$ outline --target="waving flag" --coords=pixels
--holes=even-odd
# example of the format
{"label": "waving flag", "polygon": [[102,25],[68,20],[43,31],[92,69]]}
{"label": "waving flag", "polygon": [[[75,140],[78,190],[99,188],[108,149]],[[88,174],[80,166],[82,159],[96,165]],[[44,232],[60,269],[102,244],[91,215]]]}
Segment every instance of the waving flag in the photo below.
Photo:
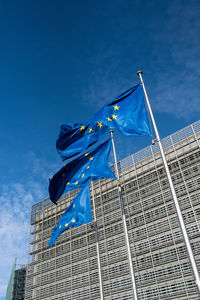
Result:
{"label": "waving flag", "polygon": [[71,227],[78,227],[84,224],[86,224],[92,221],[91,209],[90,198],[90,194],[89,183],[82,188],[82,189],[74,199],[64,213],[58,223],[53,229],[53,232],[49,242],[49,247],[51,247],[55,242],[59,235],[66,230]]}
{"label": "waving flag", "polygon": [[139,84],[134,87],[123,93],[119,96],[110,101],[99,111],[91,118],[90,122],[94,124],[98,123],[101,124],[102,128],[105,126],[113,129],[117,129],[123,133],[121,134],[128,135],[136,135],[134,136],[143,135],[150,135],[150,130],[149,125],[145,103],[143,89],[141,84]]}
{"label": "waving flag", "polygon": [[91,124],[87,123],[87,124],[78,123],[72,124],[74,123],[62,123],[61,125],[59,138],[57,139],[56,146],[58,152],[63,160],[69,159],[79,154],[84,150],[85,150],[91,146],[95,143],[103,136],[107,129],[106,127],[102,128],[98,124],[95,126]]}
{"label": "waving flag", "polygon": [[125,135],[150,135],[150,131],[142,85],[140,83],[110,101],[104,106],[85,124],[75,123],[77,124],[67,123],[63,123],[61,126],[61,132],[56,144],[57,149],[63,160],[68,159],[82,152],[98,141],[109,129],[118,129]]}
{"label": "waving flag", "polygon": [[109,178],[116,178],[110,169],[108,162],[108,159],[111,147],[111,140],[107,140],[107,141],[101,144],[95,149],[89,152],[85,152],[84,154],[72,161],[62,167],[53,177],[50,181],[49,186],[49,192],[51,201],[56,204],[57,200],[62,196],[62,194],[70,190],[81,187],[87,182],[92,179]]}

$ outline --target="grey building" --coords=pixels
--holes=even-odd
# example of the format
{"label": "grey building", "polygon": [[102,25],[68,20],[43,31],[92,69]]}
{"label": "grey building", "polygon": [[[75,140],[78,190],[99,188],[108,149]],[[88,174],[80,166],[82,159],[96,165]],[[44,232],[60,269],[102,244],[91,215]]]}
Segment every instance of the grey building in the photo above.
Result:
{"label": "grey building", "polygon": [[[135,154],[128,157],[118,163],[123,194],[133,266],[137,284],[138,299],[143,300],[163,299],[184,300],[188,299],[195,300],[199,299],[197,288],[195,282],[180,229],[171,194],[157,144],[144,149]],[[46,199],[34,205],[31,212],[31,227],[29,261],[26,283],[25,300],[67,300],[100,299],[100,293],[98,275],[97,257],[94,228],[89,224],[68,230],[59,237],[55,245],[48,249],[48,243],[52,228],[56,223],[77,192],[73,191],[64,195],[56,206]],[[95,182],[94,188],[100,247],[104,300],[124,300],[133,299],[129,269],[116,180],[107,179]],[[162,140],[164,149],[182,212],[199,270],[200,270],[200,123],[199,121]]]}

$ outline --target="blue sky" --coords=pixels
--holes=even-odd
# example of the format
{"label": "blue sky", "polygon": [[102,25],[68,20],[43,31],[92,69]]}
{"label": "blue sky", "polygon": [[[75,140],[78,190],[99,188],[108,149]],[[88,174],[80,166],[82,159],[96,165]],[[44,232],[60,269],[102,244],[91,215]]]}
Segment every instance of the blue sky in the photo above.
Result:
{"label": "blue sky", "polygon": [[[199,41],[200,29],[200,1],[171,0],[165,1],[149,0],[73,1],[53,1],[49,0],[21,1],[0,0],[0,97],[1,102],[0,117],[0,137],[1,141],[0,162],[0,253],[1,260],[0,267],[0,300],[4,299],[5,292],[14,257],[18,258],[18,263],[26,263],[27,259],[30,210],[31,205],[48,196],[48,179],[62,164],[55,150],[55,143],[59,130],[59,123],[63,121],[80,122],[88,120],[104,103],[140,81],[136,73],[139,69],[143,69],[143,76],[155,116],[161,137],[168,135],[199,119],[200,107],[199,103],[200,93],[200,45]],[[120,159],[139,150],[150,143],[150,138],[122,137],[119,133],[116,137],[117,152]]]}

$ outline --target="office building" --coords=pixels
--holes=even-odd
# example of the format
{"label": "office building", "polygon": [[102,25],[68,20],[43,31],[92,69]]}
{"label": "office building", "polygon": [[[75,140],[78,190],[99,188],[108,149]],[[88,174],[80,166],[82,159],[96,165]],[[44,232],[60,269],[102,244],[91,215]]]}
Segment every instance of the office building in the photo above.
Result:
{"label": "office building", "polygon": [[[118,164],[125,208],[132,259],[139,300],[184,300],[188,299],[195,300],[199,299],[198,292],[179,225],[171,193],[157,143],[156,143],[122,160]],[[97,258],[94,227],[90,224],[67,230],[58,238],[55,245],[48,249],[48,243],[52,228],[57,222],[77,192],[73,191],[64,195],[55,207],[48,198],[34,205],[31,212],[31,231],[29,261],[26,284],[25,300],[96,300],[100,299]],[[116,180],[106,179],[94,183],[94,190],[98,228],[104,299],[109,300],[124,300],[133,299],[132,289],[119,200]],[[199,270],[200,270],[200,123],[199,121],[163,139],[162,142],[192,247]]]}
{"label": "office building", "polygon": [[26,270],[26,266],[24,265],[20,265],[16,264],[16,260],[13,266],[9,281],[6,294],[6,300],[24,300],[25,292],[25,288]]}

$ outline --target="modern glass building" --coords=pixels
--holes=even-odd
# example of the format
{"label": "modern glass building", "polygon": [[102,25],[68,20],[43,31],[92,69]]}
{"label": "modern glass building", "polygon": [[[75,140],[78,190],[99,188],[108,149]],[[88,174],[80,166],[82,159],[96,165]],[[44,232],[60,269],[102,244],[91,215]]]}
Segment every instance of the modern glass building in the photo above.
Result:
{"label": "modern glass building", "polygon": [[16,259],[12,269],[8,285],[6,293],[6,300],[24,300],[25,292],[25,288],[26,270],[26,266],[24,265],[16,265]]}
{"label": "modern glass building", "polygon": [[[200,299],[183,240],[168,183],[157,144],[150,146],[123,160],[118,163],[122,188],[133,265],[137,288],[138,299],[143,300],[184,300],[188,299],[195,300]],[[90,224],[68,230],[59,237],[55,245],[48,249],[48,243],[52,228],[57,222],[77,192],[77,191],[66,193],[55,207],[48,198],[34,205],[31,212],[31,228],[28,272],[27,273],[25,300],[96,300],[100,299],[97,258],[94,227]],[[116,180],[105,179],[94,183],[94,189],[99,238],[100,254],[104,296],[104,300],[123,300],[134,299],[131,284],[118,192]],[[200,120],[162,140],[162,142],[188,233],[199,270],[200,270]]]}

